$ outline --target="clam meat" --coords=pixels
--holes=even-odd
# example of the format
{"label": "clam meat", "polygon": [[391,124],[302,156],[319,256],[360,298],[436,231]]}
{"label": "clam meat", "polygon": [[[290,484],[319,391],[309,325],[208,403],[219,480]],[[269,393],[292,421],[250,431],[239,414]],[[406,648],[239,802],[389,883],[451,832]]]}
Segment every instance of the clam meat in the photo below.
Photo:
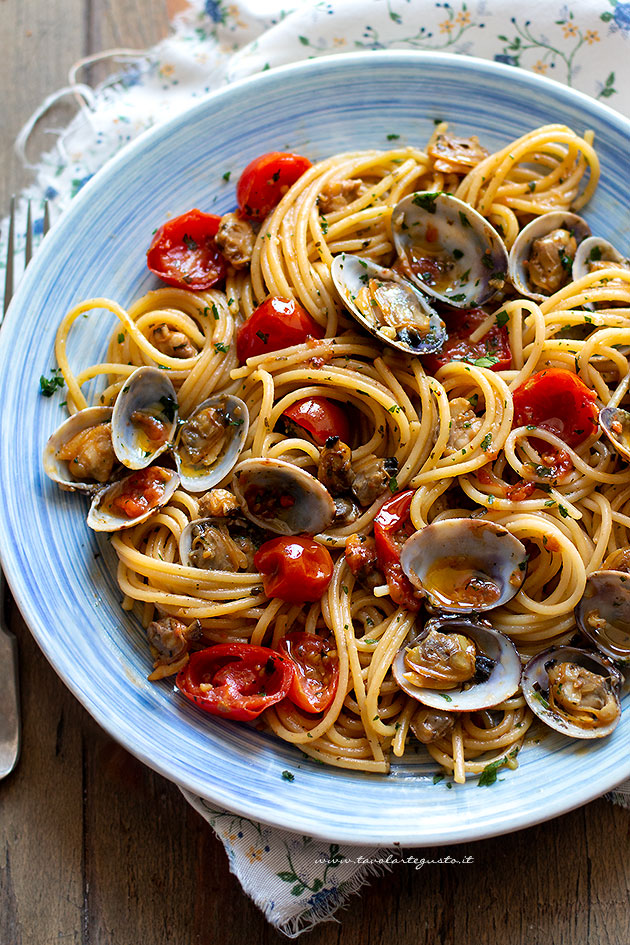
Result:
{"label": "clam meat", "polygon": [[509,255],[509,274],[514,287],[525,297],[541,301],[557,292],[572,280],[572,270],[579,245],[591,234],[590,228],[582,217],[568,212],[555,211],[539,216],[522,229],[514,242]]}
{"label": "clam meat", "polygon": [[512,642],[485,622],[463,617],[452,617],[431,618],[417,637],[401,648],[394,660],[392,667],[394,678],[403,691],[426,706],[447,712],[475,711],[495,706],[514,695],[519,686],[521,667],[520,658]]}
{"label": "clam meat", "polygon": [[549,727],[573,738],[594,738],[603,737],[611,733],[619,721],[621,713],[619,694],[622,676],[605,658],[597,653],[568,646],[549,649],[532,658],[523,669],[521,684],[524,697],[534,714]]}
{"label": "clam meat", "polygon": [[231,471],[237,462],[246,440],[249,427],[249,414],[246,404],[239,398],[233,395],[221,395],[208,399],[200,404],[186,421],[181,422],[173,449],[176,465],[184,488],[192,492],[206,491],[221,482]]}
{"label": "clam meat", "polygon": [[114,469],[118,464],[112,443],[111,427],[112,407],[90,407],[73,414],[51,435],[44,449],[43,462],[45,474],[67,491],[93,492],[111,479]]}
{"label": "clam meat", "polygon": [[257,549],[265,539],[264,532],[238,513],[227,516],[215,516],[192,521],[181,533],[179,544],[180,560],[186,566],[214,570],[235,572],[242,571],[251,572],[255,570],[253,560]]}
{"label": "clam meat", "polygon": [[614,407],[606,406],[601,409],[599,415],[599,425],[612,444],[616,451],[628,461],[630,461],[630,412],[620,407]]}
{"label": "clam meat", "polygon": [[[588,576],[584,593],[575,610],[575,614],[577,625],[599,650],[615,662],[630,663],[630,575],[627,571],[617,570],[600,570],[593,572]],[[623,567],[623,554],[627,556],[628,548],[618,553],[620,562],[617,567]],[[610,563],[611,555],[605,562],[606,567],[612,568],[615,562]]]}

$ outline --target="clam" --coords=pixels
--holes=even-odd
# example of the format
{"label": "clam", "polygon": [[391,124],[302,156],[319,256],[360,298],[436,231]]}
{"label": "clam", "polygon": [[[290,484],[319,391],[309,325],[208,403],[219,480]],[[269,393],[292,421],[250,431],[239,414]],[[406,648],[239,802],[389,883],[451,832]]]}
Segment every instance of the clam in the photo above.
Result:
{"label": "clam", "polygon": [[405,693],[427,706],[445,711],[475,711],[496,706],[513,695],[518,690],[521,672],[521,665],[517,650],[511,641],[484,621],[452,616],[430,619],[421,633],[400,649],[393,662],[391,671],[397,683]]}
{"label": "clam", "polygon": [[173,452],[183,488],[191,492],[203,492],[216,485],[228,475],[235,465],[244,446],[249,427],[249,414],[246,404],[238,397],[231,395],[221,395],[204,400],[188,419],[180,424]]}
{"label": "clam", "polygon": [[503,240],[489,222],[468,204],[450,195],[439,192],[417,192],[406,197],[393,208],[391,222],[393,239],[399,258],[397,265],[422,291],[455,307],[470,308],[486,303],[501,290],[505,282],[508,266],[508,254]]}
{"label": "clam", "polygon": [[623,456],[626,460],[630,461],[630,413],[623,408],[606,406],[601,409],[599,415],[599,425],[614,447],[617,452]]}
{"label": "clam", "polygon": [[109,481],[117,461],[112,446],[111,427],[112,407],[89,407],[76,413],[65,421],[50,437],[45,447],[43,455],[43,463],[45,474],[67,491],[96,492],[104,482]]}
{"label": "clam", "polygon": [[572,278],[576,280],[595,271],[610,268],[617,268],[630,270],[630,259],[624,256],[608,241],[601,237],[595,236],[589,236],[580,243],[575,254],[572,270]]}
{"label": "clam", "polygon": [[149,518],[152,514],[169,501],[179,485],[179,476],[175,471],[159,467],[148,467],[138,470],[97,493],[93,500],[88,513],[87,525],[95,531],[112,532],[132,527]]}
{"label": "clam", "polygon": [[180,536],[179,547],[180,559],[183,565],[211,570],[235,571],[254,571],[253,558],[259,545],[266,539],[261,529],[238,513],[227,516],[215,516],[194,520],[185,527]]}
{"label": "clam", "polygon": [[414,586],[420,589],[431,606],[446,612],[465,613],[485,611],[506,603],[517,593],[525,578],[527,566],[527,555],[524,545],[502,526],[480,519],[446,519],[427,526],[412,535],[403,546],[400,560],[403,571]]}
{"label": "clam", "polygon": [[619,694],[623,677],[606,659],[597,653],[568,646],[547,649],[530,660],[523,669],[521,684],[523,694],[531,710],[548,726],[572,738],[594,738],[603,737],[611,733],[619,721],[621,712]]}
{"label": "clam", "polygon": [[554,294],[571,281],[575,255],[579,246],[592,233],[584,218],[569,212],[555,211],[541,215],[524,227],[515,240],[509,255],[509,273],[510,279],[517,291],[528,298],[541,301]]}
{"label": "clam", "polygon": [[432,309],[427,300],[411,283],[392,270],[384,268],[367,259],[347,254],[342,254],[334,258],[331,268],[331,276],[346,308],[365,329],[380,340],[408,354],[422,354],[434,352],[440,349],[446,337],[444,323],[438,314]]}
{"label": "clam", "polygon": [[319,534],[332,524],[336,511],[334,500],[322,483],[304,470],[284,461],[264,459],[246,459],[235,467],[232,488],[247,518],[264,529],[283,535],[293,535],[302,533]]}
{"label": "clam", "polygon": [[169,378],[165,372],[156,368],[145,366],[137,369],[126,381],[115,402],[112,418],[112,440],[117,457],[126,467],[135,470],[147,467],[168,448],[176,430],[178,409],[176,392]]}
{"label": "clam", "polygon": [[608,657],[618,662],[630,662],[630,574],[620,570],[598,570],[588,576],[584,594],[575,610],[576,622],[584,634]]}

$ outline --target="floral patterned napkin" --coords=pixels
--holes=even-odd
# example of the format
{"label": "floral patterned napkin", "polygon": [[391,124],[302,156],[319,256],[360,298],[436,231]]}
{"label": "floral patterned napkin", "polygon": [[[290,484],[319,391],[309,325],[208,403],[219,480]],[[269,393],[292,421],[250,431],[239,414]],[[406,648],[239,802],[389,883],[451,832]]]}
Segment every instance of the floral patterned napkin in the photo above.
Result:
{"label": "floral patterned napkin", "polygon": [[[53,218],[61,212],[91,176],[126,143],[148,127],[185,109],[197,98],[233,80],[289,62],[336,53],[389,48],[447,51],[486,58],[555,78],[605,102],[630,117],[630,3],[617,0],[531,0],[526,4],[515,4],[510,0],[442,0],[287,0],[288,10],[277,0],[245,0],[229,3],[218,0],[190,0],[187,10],[176,19],[171,36],[145,53],[125,57],[125,69],[118,62],[113,77],[95,90],[76,83],[81,74],[72,75],[71,88],[51,96],[19,135],[17,146],[25,162],[30,129],[58,98],[77,93],[84,103],[75,119],[59,136],[55,147],[37,160],[34,183],[20,198],[17,233],[25,231],[26,198],[30,198],[35,209],[36,231],[41,233],[43,199],[50,201]],[[262,825],[210,806],[205,800],[185,792],[186,798],[211,825],[225,846],[232,872],[274,926],[291,938],[329,917],[374,874],[403,859],[399,852],[337,846]],[[610,796],[618,803],[630,808],[630,780]],[[0,260],[6,259],[6,220],[0,241]],[[17,245],[16,271],[20,264],[23,246]]]}

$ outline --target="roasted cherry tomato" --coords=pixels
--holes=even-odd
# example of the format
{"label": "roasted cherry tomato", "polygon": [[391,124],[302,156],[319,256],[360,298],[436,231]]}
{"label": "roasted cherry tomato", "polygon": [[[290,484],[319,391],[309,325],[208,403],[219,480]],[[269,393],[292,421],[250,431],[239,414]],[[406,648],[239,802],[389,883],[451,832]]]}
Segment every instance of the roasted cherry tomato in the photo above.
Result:
{"label": "roasted cherry tomato", "polygon": [[479,341],[471,342],[469,337],[489,315],[482,308],[460,309],[449,308],[440,312],[445,323],[448,337],[439,353],[423,356],[423,363],[428,373],[435,374],[439,368],[455,360],[473,362],[483,359],[481,365],[496,371],[509,369],[511,365],[511,352],[507,327],[494,323],[489,330]]}
{"label": "roasted cherry tomato", "polygon": [[389,589],[391,598],[397,603],[409,610],[418,610],[421,603],[416,594],[414,587],[403,572],[400,563],[400,555],[402,546],[406,540],[414,531],[409,515],[410,505],[416,490],[406,490],[393,496],[382,505],[374,519],[374,533],[377,557],[380,569],[384,573]]}
{"label": "roasted cherry tomato", "polygon": [[287,191],[312,165],[308,159],[298,154],[281,152],[271,152],[255,158],[241,174],[236,189],[237,203],[242,214],[253,219],[263,219],[276,206]]}
{"label": "roasted cherry tomato", "polygon": [[264,590],[268,597],[277,597],[294,604],[319,600],[327,589],[331,579],[333,570],[333,561],[326,547],[319,544],[310,537],[277,537],[261,545],[254,557],[254,566],[262,573]]}
{"label": "roasted cherry tomato", "polygon": [[206,214],[197,209],[193,209],[188,212],[168,221],[159,228],[155,234],[147,254],[148,268],[165,282],[176,287],[198,291],[205,291],[226,276],[226,260],[217,248],[214,238],[218,230],[221,217],[213,214]]}
{"label": "roasted cherry tomato", "polygon": [[168,476],[164,469],[148,467],[131,474],[122,484],[122,489],[111,499],[111,505],[131,519],[142,515],[152,508],[157,507],[164,493]]}
{"label": "roasted cherry tomato", "polygon": [[326,711],[334,700],[338,684],[339,672],[339,662],[334,640],[327,640],[318,635],[301,632],[292,632],[279,641],[279,651],[291,660],[294,670],[288,697],[297,707],[306,712],[318,713]]}
{"label": "roasted cherry tomato", "polygon": [[597,428],[598,409],[595,403],[596,394],[583,383],[580,378],[568,370],[557,368],[549,368],[535,374],[513,392],[514,412],[514,426],[536,425],[556,435],[571,447],[575,448],[595,432]]}
{"label": "roasted cherry tomato", "polygon": [[349,442],[351,436],[350,425],[346,413],[338,404],[326,398],[314,396],[297,401],[284,411],[283,416],[307,431],[318,445],[324,445],[329,437],[337,436],[345,443]]}
{"label": "roasted cherry tomato", "polygon": [[237,354],[240,362],[244,363],[248,358],[267,353],[305,342],[309,336],[316,338],[323,338],[324,330],[297,302],[277,297],[269,297],[257,308],[237,332]]}
{"label": "roasted cherry tomato", "polygon": [[249,721],[256,718],[268,707],[287,697],[293,676],[293,663],[270,648],[241,643],[229,643],[216,645],[190,655],[189,663],[176,675],[176,686],[187,699],[208,713],[237,721]]}

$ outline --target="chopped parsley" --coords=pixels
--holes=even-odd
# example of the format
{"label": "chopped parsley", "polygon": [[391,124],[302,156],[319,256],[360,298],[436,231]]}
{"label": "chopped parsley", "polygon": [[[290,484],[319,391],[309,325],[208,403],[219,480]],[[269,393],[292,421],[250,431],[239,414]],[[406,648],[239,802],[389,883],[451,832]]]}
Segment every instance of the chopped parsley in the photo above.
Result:
{"label": "chopped parsley", "polygon": [[469,229],[472,225],[468,217],[463,211],[459,211],[459,215],[460,221],[463,227],[468,227]]}
{"label": "chopped parsley", "polygon": [[269,337],[269,333],[266,333],[261,330],[260,330],[256,332],[256,336],[262,341],[262,343],[266,345],[268,342]]}
{"label": "chopped parsley", "polygon": [[387,134],[386,138],[390,141],[394,140],[398,140],[401,136],[398,134],[390,133],[392,134]]}
{"label": "chopped parsley", "polygon": [[41,394],[46,397],[51,397],[56,391],[64,386],[64,381],[60,368],[53,368],[51,378],[47,378],[42,374],[39,381]]}
{"label": "chopped parsley", "polygon": [[295,779],[295,775],[291,772],[288,770],[283,770],[282,773],[282,779],[289,782],[293,782]]}
{"label": "chopped parsley", "polygon": [[229,182],[231,175],[231,171],[227,170],[222,176],[222,178],[225,182]]}
{"label": "chopped parsley", "polygon": [[496,322],[499,327],[502,327],[506,325],[509,319],[508,313],[504,310],[502,310],[496,314]]}
{"label": "chopped parsley", "polygon": [[589,254],[589,261],[597,261],[601,260],[602,256],[601,248],[598,246],[594,246],[591,250]]}
{"label": "chopped parsley", "polygon": [[491,445],[492,439],[492,434],[488,433],[483,439],[481,443],[481,448],[483,451],[487,451]]}
{"label": "chopped parsley", "polygon": [[391,493],[394,493],[398,487],[397,479],[395,477],[391,477],[389,481],[388,486]]}
{"label": "chopped parsley", "polygon": [[497,364],[499,359],[496,355],[488,354],[476,359],[472,362],[474,366],[482,368],[490,368]]}
{"label": "chopped parsley", "polygon": [[444,693],[439,693],[440,696],[446,701],[450,703],[451,701],[452,703],[452,699],[448,694]]}
{"label": "chopped parsley", "polygon": [[323,215],[320,220],[321,229],[323,234],[326,235],[328,231],[328,223],[325,217]]}
{"label": "chopped parsley", "polygon": [[433,215],[436,211],[436,207],[435,205],[436,199],[440,196],[440,192],[429,192],[425,193],[415,193],[412,199],[412,202]]}
{"label": "chopped parsley", "polygon": [[165,396],[160,397],[159,401],[162,406],[164,415],[170,423],[174,420],[177,407],[177,403],[172,397],[164,395]]}
{"label": "chopped parsley", "polygon": [[444,774],[440,773],[433,775],[432,782],[434,785],[444,780]]}
{"label": "chopped parsley", "polygon": [[117,337],[117,340],[119,344],[123,343],[125,339],[125,334],[124,332],[120,332]]}
{"label": "chopped parsley", "polygon": [[182,240],[183,242],[189,250],[194,251],[199,249],[198,243],[188,234],[184,234]]}
{"label": "chopped parsley", "polygon": [[496,782],[498,771],[506,759],[500,758],[493,762],[492,762],[485,766],[478,780],[478,787],[485,786],[491,786]]}
{"label": "chopped parsley", "polygon": [[226,345],[222,342],[214,342],[215,353],[227,353],[229,350],[229,345]]}

